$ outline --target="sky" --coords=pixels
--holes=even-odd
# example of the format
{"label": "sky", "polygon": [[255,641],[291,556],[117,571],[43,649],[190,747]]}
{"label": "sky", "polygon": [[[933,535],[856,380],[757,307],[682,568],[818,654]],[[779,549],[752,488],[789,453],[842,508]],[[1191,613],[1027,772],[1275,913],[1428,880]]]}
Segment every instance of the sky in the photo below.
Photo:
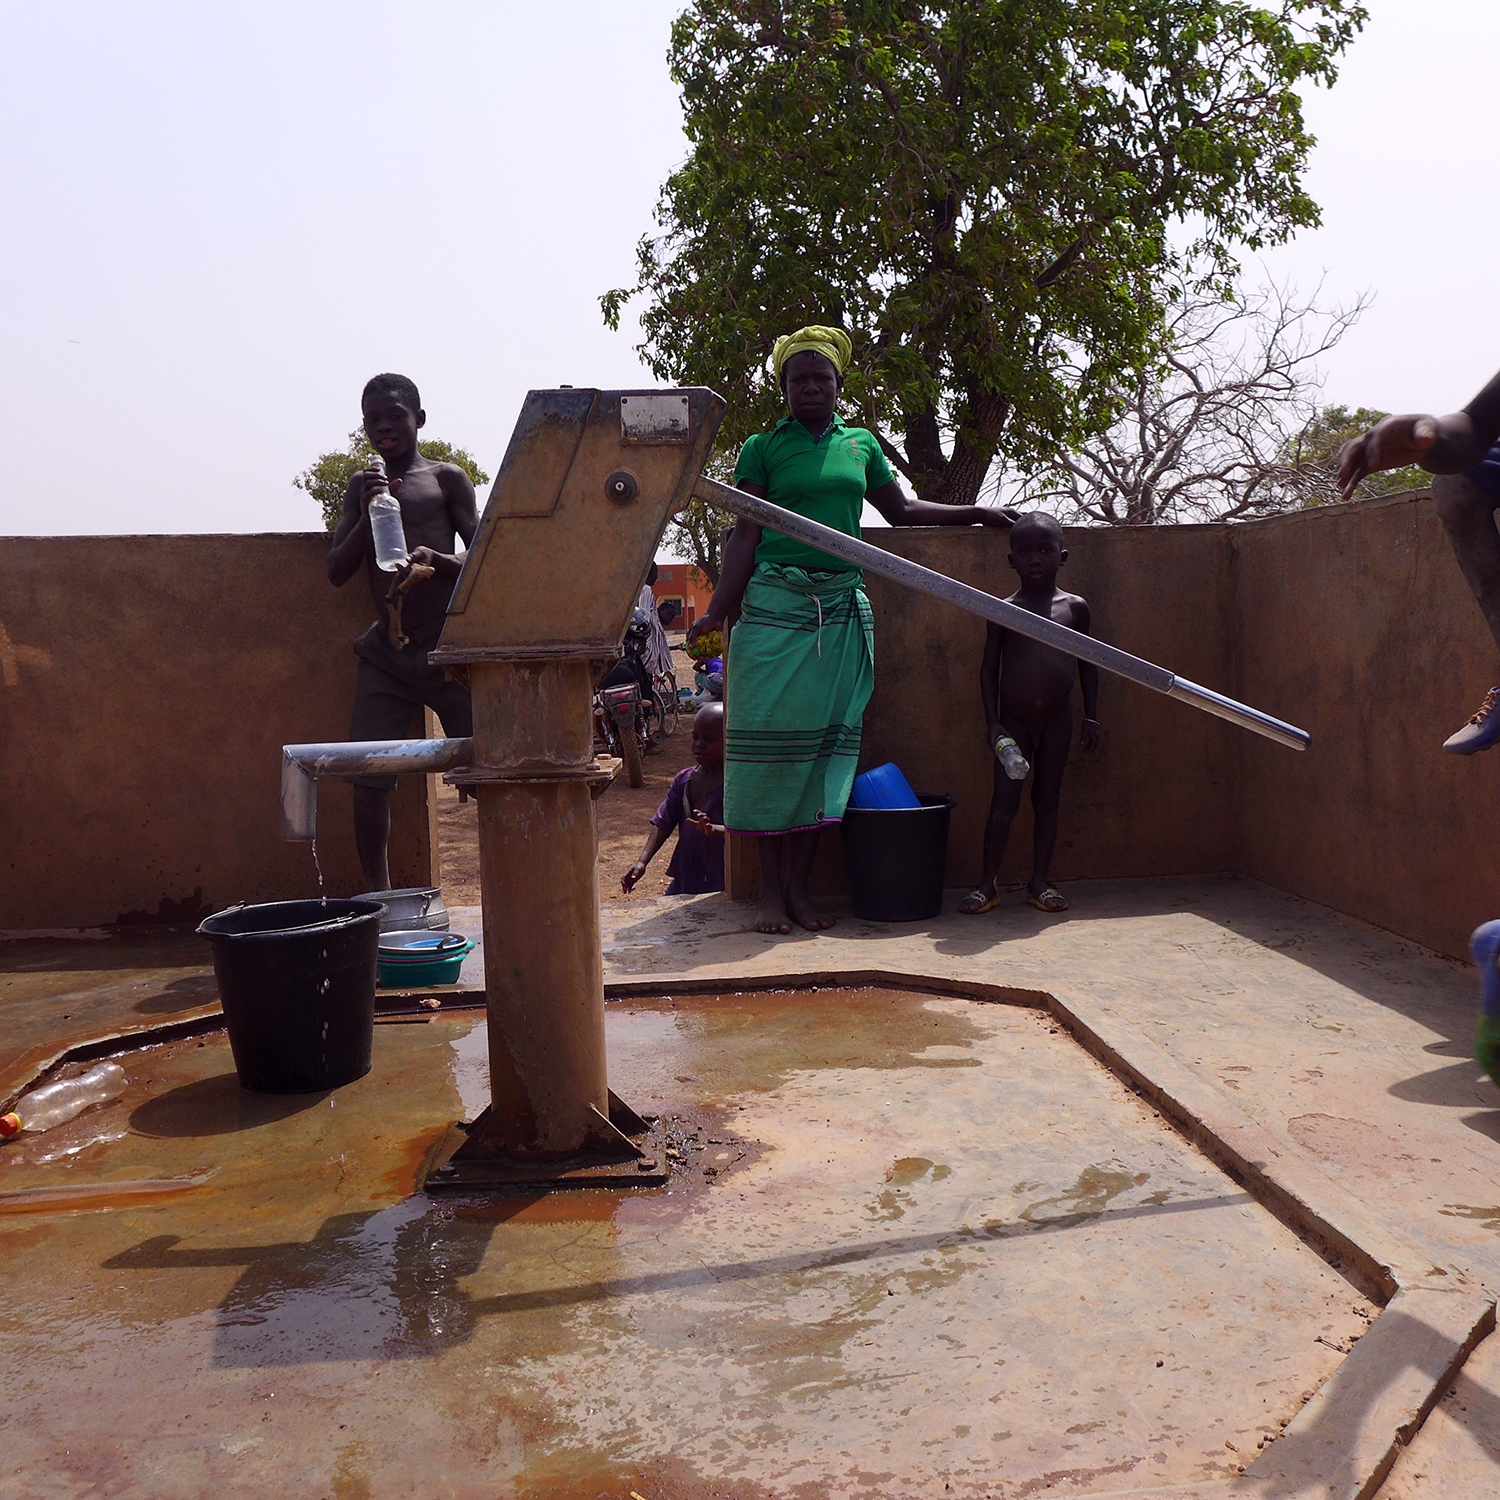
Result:
{"label": "sky", "polygon": [[[0,535],[317,530],[321,519],[291,479],[358,424],[358,392],[370,373],[397,369],[419,381],[431,435],[465,446],[493,474],[528,387],[653,384],[632,351],[639,332],[604,328],[598,295],[631,279],[635,241],[649,228],[659,185],[688,151],[664,54],[680,0],[559,0],[544,7],[507,0],[229,5],[0,2],[0,430],[9,456],[0,497]],[[1500,52],[1500,7],[1491,0],[1369,0],[1370,23],[1347,57],[1336,89],[1309,95],[1306,114],[1319,142],[1306,181],[1325,222],[1257,261],[1251,274],[1322,289],[1327,302],[1375,297],[1356,329],[1324,360],[1325,400],[1397,410],[1453,410],[1500,365],[1500,306],[1490,303],[1500,202],[1489,181],[1494,59]]]}

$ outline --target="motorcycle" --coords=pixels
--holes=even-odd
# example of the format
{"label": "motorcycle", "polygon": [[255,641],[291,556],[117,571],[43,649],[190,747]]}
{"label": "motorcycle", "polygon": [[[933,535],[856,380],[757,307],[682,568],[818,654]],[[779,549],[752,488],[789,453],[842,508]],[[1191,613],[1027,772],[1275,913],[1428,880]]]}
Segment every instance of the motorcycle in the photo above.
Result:
{"label": "motorcycle", "polygon": [[632,683],[597,689],[593,700],[595,731],[609,753],[616,755],[624,762],[628,785],[634,788],[642,785],[644,780],[643,761],[648,735],[646,717],[638,686]]}
{"label": "motorcycle", "polygon": [[651,747],[652,713],[659,713],[653,692],[648,698],[641,685],[652,681],[642,658],[642,651],[649,634],[649,622],[642,610],[637,609],[626,632],[623,658],[597,685],[593,699],[595,734],[609,753],[616,755],[624,762],[628,785],[638,789],[644,782],[643,757]]}

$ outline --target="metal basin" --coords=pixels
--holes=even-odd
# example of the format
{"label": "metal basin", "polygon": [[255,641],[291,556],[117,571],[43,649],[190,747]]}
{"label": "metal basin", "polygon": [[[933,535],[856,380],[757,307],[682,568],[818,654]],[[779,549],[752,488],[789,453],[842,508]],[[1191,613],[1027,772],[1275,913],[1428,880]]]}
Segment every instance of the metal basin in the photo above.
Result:
{"label": "metal basin", "polygon": [[450,918],[439,888],[414,888],[361,893],[356,899],[376,901],[384,905],[386,909],[380,920],[380,932],[405,931],[416,929],[445,930],[449,928]]}

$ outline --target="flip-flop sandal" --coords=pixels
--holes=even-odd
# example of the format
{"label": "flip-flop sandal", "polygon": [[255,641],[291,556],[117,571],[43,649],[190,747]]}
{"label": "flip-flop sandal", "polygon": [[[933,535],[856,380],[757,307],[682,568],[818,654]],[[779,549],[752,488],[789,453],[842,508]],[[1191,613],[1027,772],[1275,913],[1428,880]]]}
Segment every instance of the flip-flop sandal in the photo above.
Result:
{"label": "flip-flop sandal", "polygon": [[[961,914],[976,915],[985,913],[997,906],[1003,898],[997,888],[993,894],[986,895],[982,888],[977,888],[960,902],[958,909]],[[980,904],[972,905],[977,897]]]}
{"label": "flip-flop sandal", "polygon": [[1047,913],[1057,913],[1068,910],[1069,904],[1064,896],[1054,887],[1049,884],[1039,896],[1034,894],[1028,889],[1026,893],[1028,901],[1037,909]]}

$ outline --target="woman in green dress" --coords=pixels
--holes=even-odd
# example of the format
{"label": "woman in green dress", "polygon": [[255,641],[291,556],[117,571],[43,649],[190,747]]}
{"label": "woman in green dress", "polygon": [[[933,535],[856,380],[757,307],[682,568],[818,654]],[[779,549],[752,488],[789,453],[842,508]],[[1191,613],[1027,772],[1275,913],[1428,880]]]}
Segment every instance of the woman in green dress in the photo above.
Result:
{"label": "woman in green dress", "polygon": [[[862,717],[873,686],[873,620],[859,570],[809,546],[739,519],[726,545],[720,579],[707,610],[694,624],[689,641],[722,626],[740,608],[730,647],[726,685],[724,818],[727,831],[758,838],[761,873],[761,903],[755,930],[789,934],[794,923],[813,931],[833,925],[834,918],[813,904],[806,888],[821,828],[842,818],[857,767]],[[866,499],[893,525],[1011,525],[1014,515],[1004,510],[911,500],[901,491],[872,432],[843,423],[836,406],[852,351],[851,339],[840,329],[814,325],[777,340],[772,363],[788,405],[789,417],[743,444],[734,483],[747,492],[857,538]]]}

